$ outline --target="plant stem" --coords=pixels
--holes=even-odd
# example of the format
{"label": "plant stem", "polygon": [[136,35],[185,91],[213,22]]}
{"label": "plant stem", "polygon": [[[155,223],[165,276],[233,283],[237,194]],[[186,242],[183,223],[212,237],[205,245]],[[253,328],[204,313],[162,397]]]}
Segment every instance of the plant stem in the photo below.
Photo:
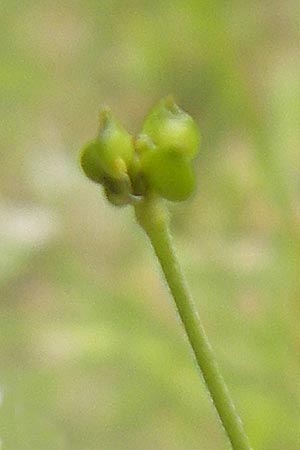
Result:
{"label": "plant stem", "polygon": [[181,319],[207,388],[233,450],[251,450],[248,439],[243,429],[242,422],[238,416],[224,381],[220,373],[212,350],[197,312],[195,304],[192,298],[185,280],[177,260],[169,230],[168,215],[166,210],[161,201],[153,197],[149,197],[135,207],[136,216],[139,223],[145,231],[149,238],[162,268],[165,277],[175,302],[177,310]]}

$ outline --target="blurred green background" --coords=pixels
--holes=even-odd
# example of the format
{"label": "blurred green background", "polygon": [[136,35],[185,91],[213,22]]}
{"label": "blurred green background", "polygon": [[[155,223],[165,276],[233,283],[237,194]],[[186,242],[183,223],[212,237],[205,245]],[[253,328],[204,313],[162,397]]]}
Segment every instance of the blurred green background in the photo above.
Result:
{"label": "blurred green background", "polygon": [[180,104],[196,118],[203,133],[203,148],[197,161],[198,191],[191,201],[172,207],[172,223],[178,252],[207,331],[254,448],[258,450],[295,450],[300,448],[300,177],[300,5],[298,0],[281,0],[244,2],[235,0],[85,1],[4,0],[1,4],[0,29],[0,114],[0,433],[3,450],[224,450],[228,447],[208,399],[148,242],[135,224],[131,210],[113,208],[104,201],[101,190],[82,175],[78,166],[78,149],[96,134],[99,105],[107,103],[132,133],[137,132],[147,111],[160,98],[172,92]]}

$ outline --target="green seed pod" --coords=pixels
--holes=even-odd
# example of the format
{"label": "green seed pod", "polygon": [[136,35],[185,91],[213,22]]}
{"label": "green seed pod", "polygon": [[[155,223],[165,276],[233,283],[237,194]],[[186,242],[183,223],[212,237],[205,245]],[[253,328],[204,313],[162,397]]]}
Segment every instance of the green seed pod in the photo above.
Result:
{"label": "green seed pod", "polygon": [[183,201],[190,197],[195,189],[195,176],[190,161],[183,157],[182,155],[172,151],[156,151],[149,154],[144,158],[142,169],[146,179],[148,187],[153,190],[166,199],[172,201]]}
{"label": "green seed pod", "polygon": [[159,102],[150,112],[144,123],[142,132],[150,137],[160,150],[171,150],[175,152],[180,153],[187,158],[191,160],[197,155],[199,149],[201,137],[198,127],[193,119],[187,113],[177,106],[172,97],[167,97]]}
{"label": "green seed pod", "polygon": [[96,141],[92,141],[83,148],[81,152],[80,159],[81,166],[86,176],[93,181],[97,183],[102,183],[105,175],[101,165],[99,161],[99,151],[100,153],[99,143]]}
{"label": "green seed pod", "polygon": [[132,138],[128,132],[114,119],[109,111],[103,110],[100,114],[100,129],[97,138],[84,148],[81,157],[81,164],[84,171],[89,178],[97,182],[101,182],[104,175],[112,178],[119,179],[123,178],[127,173],[127,169],[131,162],[134,154],[134,148]]}

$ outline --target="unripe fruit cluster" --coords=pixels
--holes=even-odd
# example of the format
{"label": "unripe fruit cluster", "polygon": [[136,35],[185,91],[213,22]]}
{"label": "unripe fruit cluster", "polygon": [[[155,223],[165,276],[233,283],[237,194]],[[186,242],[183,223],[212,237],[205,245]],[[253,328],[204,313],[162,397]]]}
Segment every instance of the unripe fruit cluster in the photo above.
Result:
{"label": "unripe fruit cluster", "polygon": [[171,97],[167,97],[159,102],[150,112],[146,118],[140,135],[134,138],[118,123],[108,110],[103,110],[100,114],[100,129],[97,137],[83,148],[81,155],[81,165],[88,178],[95,182],[103,185],[108,199],[115,205],[124,205],[132,203],[140,197],[153,193],[172,201],[180,201],[188,199],[195,188],[195,176],[193,171],[192,162],[199,150],[200,142],[200,132],[194,120],[185,112],[177,106]]}

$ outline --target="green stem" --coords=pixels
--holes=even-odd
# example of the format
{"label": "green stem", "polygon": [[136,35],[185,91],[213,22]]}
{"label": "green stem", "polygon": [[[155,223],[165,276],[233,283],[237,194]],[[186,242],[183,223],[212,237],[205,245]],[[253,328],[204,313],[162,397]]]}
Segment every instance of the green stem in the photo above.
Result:
{"label": "green stem", "polygon": [[225,431],[231,444],[232,450],[251,450],[251,448],[243,428],[242,422],[238,416],[224,381],[220,373],[212,350],[198,315],[196,307],[187,286],[176,257],[169,231],[168,215],[160,200],[149,198],[135,206],[136,215],[138,222],[145,231],[149,238],[160,263],[165,277],[171,292],[175,301],[176,307],[184,327],[206,385]]}

